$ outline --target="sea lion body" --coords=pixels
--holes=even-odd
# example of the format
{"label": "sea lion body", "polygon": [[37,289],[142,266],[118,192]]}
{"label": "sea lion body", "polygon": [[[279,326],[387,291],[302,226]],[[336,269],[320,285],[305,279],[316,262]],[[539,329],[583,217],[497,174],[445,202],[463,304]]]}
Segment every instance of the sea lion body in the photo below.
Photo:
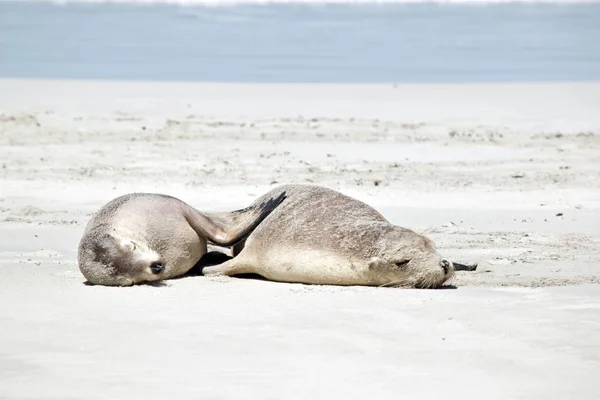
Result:
{"label": "sea lion body", "polygon": [[439,287],[453,275],[452,263],[442,258],[431,240],[408,229],[392,225],[378,212],[366,204],[336,191],[322,187],[310,185],[283,185],[272,190],[257,200],[255,204],[284,192],[286,197],[282,204],[266,217],[248,237],[237,245],[238,254],[232,259],[220,265],[203,268],[204,275],[233,275],[251,273],[260,275],[270,280],[314,284],[384,286]]}
{"label": "sea lion body", "polygon": [[230,246],[246,237],[281,201],[285,195],[281,195],[278,199],[268,199],[264,202],[247,208],[229,213],[219,213],[212,217],[205,213],[201,213],[179,199],[169,196],[151,193],[132,193],[117,198],[104,205],[92,218],[86,227],[78,248],[78,262],[80,270],[90,283],[113,286],[123,286],[178,277],[189,271],[207,251],[207,240],[222,246]]}

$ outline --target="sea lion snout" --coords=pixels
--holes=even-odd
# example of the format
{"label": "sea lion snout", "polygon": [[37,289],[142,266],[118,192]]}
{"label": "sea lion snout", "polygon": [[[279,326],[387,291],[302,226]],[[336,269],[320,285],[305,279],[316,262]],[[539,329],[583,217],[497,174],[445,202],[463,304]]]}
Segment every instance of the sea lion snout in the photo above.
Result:
{"label": "sea lion snout", "polygon": [[440,262],[440,266],[443,268],[444,272],[444,274],[447,274],[452,266],[452,265],[448,260],[442,259]]}
{"label": "sea lion snout", "polygon": [[151,271],[155,274],[159,274],[165,269],[164,265],[160,262],[153,262],[150,267]]}

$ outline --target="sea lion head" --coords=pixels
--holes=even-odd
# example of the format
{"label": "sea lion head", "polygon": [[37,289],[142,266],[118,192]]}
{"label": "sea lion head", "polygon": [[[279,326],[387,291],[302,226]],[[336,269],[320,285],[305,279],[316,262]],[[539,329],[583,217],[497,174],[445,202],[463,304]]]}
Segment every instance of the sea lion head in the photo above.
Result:
{"label": "sea lion head", "polygon": [[378,239],[376,255],[369,262],[369,270],[375,272],[381,282],[381,286],[428,288],[439,288],[453,276],[454,270],[452,263],[444,258],[438,253],[434,244],[431,240],[408,229],[392,226]]}
{"label": "sea lion head", "polygon": [[79,245],[78,262],[80,270],[88,282],[96,285],[117,286],[128,286],[138,283],[149,282],[164,279],[166,266],[164,261],[158,253],[149,248],[146,244],[139,241],[135,241],[110,233],[92,234],[84,235]]}

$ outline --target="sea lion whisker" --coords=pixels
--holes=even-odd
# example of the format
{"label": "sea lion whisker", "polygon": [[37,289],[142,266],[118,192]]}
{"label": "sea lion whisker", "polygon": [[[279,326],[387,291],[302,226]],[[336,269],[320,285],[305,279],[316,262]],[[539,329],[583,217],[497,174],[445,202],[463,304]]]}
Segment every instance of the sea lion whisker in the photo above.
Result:
{"label": "sea lion whisker", "polygon": [[404,278],[399,280],[389,282],[378,286],[379,287],[398,287],[405,286],[405,285],[408,281],[408,279]]}

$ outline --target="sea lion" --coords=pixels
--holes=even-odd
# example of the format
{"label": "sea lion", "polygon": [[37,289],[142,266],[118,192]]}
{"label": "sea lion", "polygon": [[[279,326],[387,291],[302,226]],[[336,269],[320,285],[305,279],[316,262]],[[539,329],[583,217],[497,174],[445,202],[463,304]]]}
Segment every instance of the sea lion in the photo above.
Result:
{"label": "sea lion", "polygon": [[247,208],[227,213],[216,213],[213,219],[209,214],[200,212],[179,199],[166,195],[151,193],[134,193],[121,196],[104,205],[92,218],[86,227],[78,249],[78,262],[80,270],[89,283],[110,286],[125,286],[177,277],[189,271],[207,251],[207,240],[222,246],[230,246],[243,239],[271,212],[278,206],[285,197],[285,192],[279,192],[275,198],[264,196],[264,201],[256,203]]}
{"label": "sea lion", "polygon": [[393,225],[374,209],[362,202],[330,189],[312,185],[283,185],[272,190],[255,201],[254,205],[261,204],[267,199],[286,193],[286,200],[266,217],[246,239],[237,244],[233,258],[221,264],[204,267],[202,273],[207,276],[226,275],[256,274],[273,281],[313,284],[383,286],[400,286],[422,288],[438,288],[452,277],[454,270],[453,263],[441,257],[431,240],[408,229]]}

